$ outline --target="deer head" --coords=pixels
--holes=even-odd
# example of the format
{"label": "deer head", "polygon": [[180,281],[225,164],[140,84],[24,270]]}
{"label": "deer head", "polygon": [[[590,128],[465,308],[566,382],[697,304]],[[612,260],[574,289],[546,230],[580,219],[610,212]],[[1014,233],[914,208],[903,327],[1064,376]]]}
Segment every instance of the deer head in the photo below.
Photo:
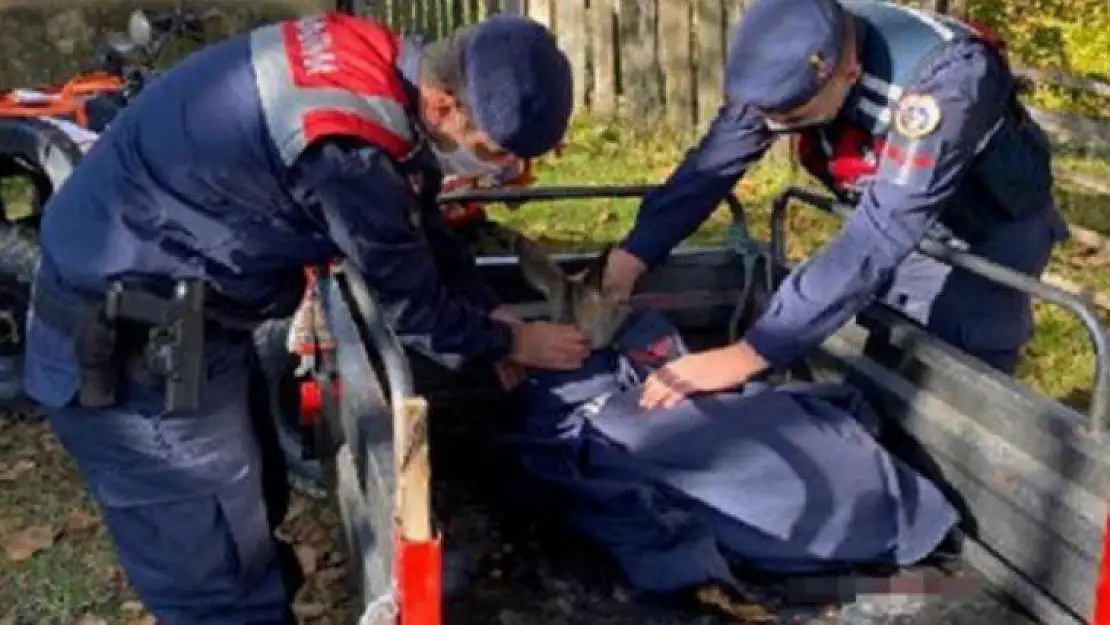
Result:
{"label": "deer head", "polygon": [[607,245],[586,270],[569,277],[543,250],[536,242],[516,231],[498,226],[498,236],[518,258],[523,275],[528,284],[544,296],[550,306],[550,317],[553,322],[575,325],[586,334],[593,349],[600,349],[609,345],[631,312],[631,308],[618,296],[605,292],[602,286],[602,280],[610,249]]}

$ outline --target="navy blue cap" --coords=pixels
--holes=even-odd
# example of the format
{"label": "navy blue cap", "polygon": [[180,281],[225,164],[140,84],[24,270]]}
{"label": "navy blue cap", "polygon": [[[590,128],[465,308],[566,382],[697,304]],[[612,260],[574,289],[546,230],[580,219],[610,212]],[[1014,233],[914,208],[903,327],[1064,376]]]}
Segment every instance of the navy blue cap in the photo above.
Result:
{"label": "navy blue cap", "polygon": [[804,104],[816,95],[838,63],[844,42],[848,18],[843,8],[834,0],[755,0],[744,14],[732,37],[726,72],[726,91],[729,98],[748,103],[766,111],[784,113]]}
{"label": "navy blue cap", "polygon": [[552,150],[564,137],[573,108],[573,76],[568,59],[558,47],[554,35],[538,22],[518,16],[499,14],[475,26],[464,51],[466,84],[468,99],[478,127],[487,133],[501,147],[520,157],[532,158]]}

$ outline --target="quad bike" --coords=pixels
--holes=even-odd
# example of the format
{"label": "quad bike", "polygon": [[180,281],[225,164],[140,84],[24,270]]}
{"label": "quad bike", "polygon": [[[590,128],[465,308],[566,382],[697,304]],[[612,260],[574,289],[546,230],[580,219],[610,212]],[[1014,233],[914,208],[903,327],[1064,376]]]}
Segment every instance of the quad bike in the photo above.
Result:
{"label": "quad bike", "polygon": [[45,203],[62,184],[98,136],[157,73],[154,68],[168,42],[179,37],[202,42],[205,24],[220,15],[214,10],[199,15],[179,9],[148,16],[139,10],[130,15],[127,34],[109,33],[88,69],[62,84],[0,92],[0,316],[0,408],[13,408],[22,403],[20,378],[23,348],[22,335],[29,298],[29,285],[39,254],[35,239]]}

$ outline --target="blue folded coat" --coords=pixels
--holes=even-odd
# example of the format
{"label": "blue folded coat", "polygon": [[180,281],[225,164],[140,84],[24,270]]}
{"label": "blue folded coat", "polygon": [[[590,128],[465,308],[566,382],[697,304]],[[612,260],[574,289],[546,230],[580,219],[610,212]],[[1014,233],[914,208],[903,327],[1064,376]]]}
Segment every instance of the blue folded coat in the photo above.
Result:
{"label": "blue folded coat", "polygon": [[529,474],[538,480],[556,512],[573,528],[607,548],[635,587],[664,593],[712,581],[730,582],[730,563],[782,573],[814,572],[864,564],[911,565],[931,553],[956,523],[959,515],[934,484],[881,447],[876,440],[879,421],[855,388],[838,384],[746,385],[742,390],[687,400],[674,409],[645,412],[637,406],[641,381],[654,369],[687,352],[680,337],[664,316],[648,312],[631,317],[612,348],[594,353],[581,370],[536,373],[518,390],[517,399],[525,415],[520,431],[510,438]]}

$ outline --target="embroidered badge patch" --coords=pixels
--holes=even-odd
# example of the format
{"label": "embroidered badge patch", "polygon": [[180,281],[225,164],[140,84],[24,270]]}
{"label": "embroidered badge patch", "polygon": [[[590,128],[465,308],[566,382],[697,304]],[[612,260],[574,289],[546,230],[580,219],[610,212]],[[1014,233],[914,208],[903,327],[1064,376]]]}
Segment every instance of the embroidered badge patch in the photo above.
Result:
{"label": "embroidered badge patch", "polygon": [[898,133],[910,139],[919,139],[932,133],[939,125],[941,118],[940,110],[936,100],[929,94],[908,94],[900,101],[895,118],[895,126]]}

